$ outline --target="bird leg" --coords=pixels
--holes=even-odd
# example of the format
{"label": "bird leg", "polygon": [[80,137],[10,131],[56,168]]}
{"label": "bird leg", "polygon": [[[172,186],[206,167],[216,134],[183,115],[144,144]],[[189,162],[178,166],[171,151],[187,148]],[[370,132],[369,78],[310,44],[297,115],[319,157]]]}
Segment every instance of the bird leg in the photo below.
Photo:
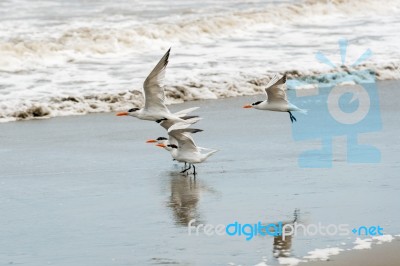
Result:
{"label": "bird leg", "polygon": [[184,167],[182,167],[182,171],[184,169],[186,169],[187,165],[186,161],[185,163],[184,161]]}
{"label": "bird leg", "polygon": [[291,111],[288,111],[289,115],[290,115],[290,119],[293,124],[294,121],[298,121],[296,119],[292,114]]}
{"label": "bird leg", "polygon": [[185,169],[179,173],[184,173],[190,169],[191,168],[191,164],[188,165],[190,166],[186,169]]}
{"label": "bird leg", "polygon": [[194,177],[196,176],[196,172],[195,165],[193,165],[193,169],[194,169],[193,173]]}

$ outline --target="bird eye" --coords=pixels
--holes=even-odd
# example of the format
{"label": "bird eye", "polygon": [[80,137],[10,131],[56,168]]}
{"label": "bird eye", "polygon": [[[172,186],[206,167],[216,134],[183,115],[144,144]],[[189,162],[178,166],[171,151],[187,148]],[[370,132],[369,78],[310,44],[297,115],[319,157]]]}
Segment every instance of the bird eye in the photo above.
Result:
{"label": "bird eye", "polygon": [[134,112],[138,110],[138,108],[131,108],[133,109],[129,109],[128,112]]}

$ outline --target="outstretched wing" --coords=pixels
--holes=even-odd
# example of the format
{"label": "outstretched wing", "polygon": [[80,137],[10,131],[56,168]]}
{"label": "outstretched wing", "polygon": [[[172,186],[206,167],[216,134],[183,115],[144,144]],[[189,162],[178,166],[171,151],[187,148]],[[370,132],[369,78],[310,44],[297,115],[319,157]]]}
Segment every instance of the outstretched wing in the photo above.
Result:
{"label": "outstretched wing", "polygon": [[169,133],[175,130],[180,130],[189,128],[191,125],[196,123],[201,120],[203,119],[199,117],[192,117],[182,122],[175,123],[168,128],[168,133]]}
{"label": "outstretched wing", "polygon": [[164,80],[166,68],[167,66],[171,48],[170,48],[147,77],[143,85],[144,90],[145,104],[144,109],[148,111],[153,111],[157,112],[161,111],[165,112],[169,112],[164,102],[165,98],[164,90],[161,84]]}
{"label": "outstretched wing", "polygon": [[266,95],[267,93],[268,103],[284,102],[286,103],[288,102],[287,97],[285,90],[286,82],[286,75],[285,73],[282,77],[278,74],[276,74],[270,81],[265,89]]}
{"label": "outstretched wing", "polygon": [[203,118],[201,118],[197,116],[184,116],[180,118],[186,122],[178,122],[171,120],[165,120],[160,123],[161,126],[168,131],[169,131],[170,128],[174,129],[178,128],[178,129],[182,128],[186,128],[190,126],[192,124],[196,123],[202,119]]}
{"label": "outstretched wing", "polygon": [[181,128],[183,129],[178,129],[170,130],[168,134],[177,140],[179,149],[180,149],[185,152],[193,153],[198,152],[198,150],[196,144],[195,144],[193,139],[190,135],[190,133],[195,133],[203,131],[204,130],[199,129],[189,128]]}

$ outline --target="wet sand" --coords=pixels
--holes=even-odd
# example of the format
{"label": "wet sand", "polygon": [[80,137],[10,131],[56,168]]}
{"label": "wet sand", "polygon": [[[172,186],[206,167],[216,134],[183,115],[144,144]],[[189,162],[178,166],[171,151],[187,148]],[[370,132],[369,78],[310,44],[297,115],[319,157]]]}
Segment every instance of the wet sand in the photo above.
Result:
{"label": "wet sand", "polygon": [[[277,256],[303,257],[312,249],[330,247],[352,248],[356,236],[314,237],[297,236],[282,245],[273,244],[279,241],[270,237],[256,237],[248,242],[242,237],[218,236],[188,236],[186,223],[194,218],[200,223],[227,224],[237,221],[244,223],[292,221],[295,213],[303,223],[366,225],[382,225],[386,234],[400,234],[399,198],[400,182],[398,177],[400,144],[398,116],[399,81],[379,82],[379,89],[383,130],[378,132],[362,134],[361,141],[374,145],[382,152],[382,162],[375,164],[350,164],[346,162],[346,137],[340,137],[334,140],[334,163],[331,169],[305,169],[298,166],[298,154],[321,144],[317,141],[293,141],[288,114],[241,109],[242,105],[263,98],[259,96],[192,102],[171,106],[174,111],[195,106],[202,107],[196,113],[205,118],[195,126],[206,130],[194,136],[199,146],[221,150],[198,168],[197,180],[178,174],[180,167],[173,162],[166,151],[145,143],[146,139],[165,135],[163,129],[154,123],[127,117],[117,117],[112,114],[99,114],[0,124],[0,188],[0,264],[37,265],[168,265],[254,265],[266,260],[268,265],[278,264]],[[301,124],[301,114],[297,114],[298,119]]]}
{"label": "wet sand", "polygon": [[398,266],[400,262],[400,241],[399,240],[389,243],[378,245],[374,245],[372,249],[352,251],[348,251],[344,252],[337,256],[333,256],[327,261],[323,261],[303,263],[297,264],[300,266],[355,266],[359,265],[366,266],[375,266],[379,265],[386,266]]}

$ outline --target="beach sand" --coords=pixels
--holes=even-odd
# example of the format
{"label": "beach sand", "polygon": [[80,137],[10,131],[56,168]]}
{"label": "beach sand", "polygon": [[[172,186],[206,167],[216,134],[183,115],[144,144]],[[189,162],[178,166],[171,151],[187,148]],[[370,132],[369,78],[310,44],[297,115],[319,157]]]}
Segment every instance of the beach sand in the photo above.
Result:
{"label": "beach sand", "polygon": [[[307,169],[298,167],[298,154],[321,144],[317,141],[293,141],[289,114],[242,109],[244,104],[263,99],[264,95],[216,100],[189,102],[169,107],[174,111],[195,106],[202,107],[195,113],[205,118],[193,127],[205,129],[194,137],[199,146],[219,149],[219,152],[197,167],[198,174],[196,180],[179,174],[180,168],[165,150],[144,142],[148,139],[166,135],[164,130],[155,123],[127,117],[117,117],[112,113],[65,117],[0,124],[0,188],[0,264],[37,265],[168,265],[254,265],[266,260],[268,265],[275,265],[281,249],[271,237],[257,237],[247,242],[243,236],[188,236],[187,222],[196,218],[197,223],[228,224],[237,221],[245,223],[288,221],[293,220],[294,212],[304,224],[316,223],[331,224],[345,223],[353,226],[368,225],[381,225],[385,234],[400,234],[399,195],[400,189],[399,170],[400,160],[399,155],[400,145],[398,115],[400,94],[398,81],[386,81],[379,84],[383,131],[362,134],[361,141],[375,146],[381,151],[382,159],[378,164],[349,164],[346,160],[346,137],[338,137],[334,142],[334,161],[332,169]],[[331,247],[352,248],[356,235],[327,237],[317,236],[296,236],[290,240],[281,255],[301,258],[313,249]],[[367,265],[387,265],[384,260],[398,254],[398,242],[383,245],[371,250],[357,252],[361,254],[382,254],[376,259],[383,263]],[[302,114],[295,114],[300,124]],[[347,253],[337,257],[347,260]]]}
{"label": "beach sand", "polygon": [[323,261],[303,263],[297,264],[300,266],[356,266],[360,265],[365,266],[375,266],[379,265],[386,266],[398,266],[400,262],[400,241],[398,240],[391,243],[387,243],[379,245],[374,245],[372,249],[352,251],[348,251],[344,252],[337,256],[333,256],[327,261]]}

